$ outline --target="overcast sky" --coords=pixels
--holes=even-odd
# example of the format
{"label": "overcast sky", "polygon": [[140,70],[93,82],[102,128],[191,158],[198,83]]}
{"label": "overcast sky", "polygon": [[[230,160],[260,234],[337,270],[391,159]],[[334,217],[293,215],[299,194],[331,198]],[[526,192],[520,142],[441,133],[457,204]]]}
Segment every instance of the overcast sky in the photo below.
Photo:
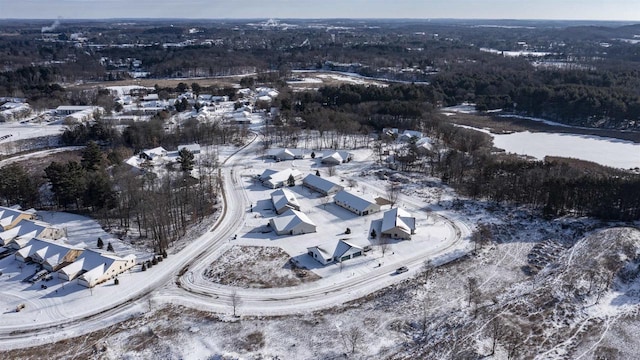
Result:
{"label": "overcast sky", "polygon": [[51,19],[60,17],[69,19],[78,18],[463,18],[486,19],[556,19],[579,20],[623,20],[640,21],[640,0],[240,0],[77,0],[0,0],[0,18],[18,18]]}

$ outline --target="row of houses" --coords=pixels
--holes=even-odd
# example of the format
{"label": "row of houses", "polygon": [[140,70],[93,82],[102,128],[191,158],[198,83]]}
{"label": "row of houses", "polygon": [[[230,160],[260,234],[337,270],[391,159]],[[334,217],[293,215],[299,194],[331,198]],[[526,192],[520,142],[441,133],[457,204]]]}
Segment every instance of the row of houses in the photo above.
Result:
{"label": "row of houses", "polygon": [[[264,157],[278,161],[286,161],[306,158],[310,156],[304,149],[294,149],[285,148],[281,149],[270,149]],[[321,163],[329,165],[338,165],[344,163],[349,162],[353,159],[353,155],[350,152],[338,150],[339,151],[330,151],[324,154],[320,155],[321,159]]]}
{"label": "row of houses", "polygon": [[136,255],[129,255],[124,258],[90,249],[85,249],[68,245],[61,242],[56,242],[49,240],[32,238],[25,246],[16,252],[15,257],[17,261],[25,262],[32,261],[41,265],[45,269],[51,272],[57,272],[59,278],[68,281],[78,278],[78,283],[86,287],[93,287],[99,284],[115,278],[118,275],[136,266]]}
{"label": "row of houses", "polygon": [[59,279],[72,280],[78,277],[78,283],[87,287],[91,287],[113,278],[123,272],[132,268],[137,263],[134,254],[123,258],[117,256],[66,244],[62,240],[66,235],[64,229],[54,227],[47,223],[37,220],[35,210],[22,211],[16,208],[0,207],[0,253],[7,253],[11,250],[15,250],[14,256],[16,261],[25,262],[34,262],[51,272],[58,272]]}

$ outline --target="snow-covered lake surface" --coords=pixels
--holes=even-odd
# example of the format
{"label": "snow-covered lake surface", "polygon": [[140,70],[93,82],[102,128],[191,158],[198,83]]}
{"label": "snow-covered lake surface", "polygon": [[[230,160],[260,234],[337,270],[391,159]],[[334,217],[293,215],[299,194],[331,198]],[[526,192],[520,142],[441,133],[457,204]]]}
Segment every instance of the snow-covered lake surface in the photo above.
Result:
{"label": "snow-covered lake surface", "polygon": [[629,141],[586,135],[557,133],[529,132],[519,132],[510,134],[490,134],[493,138],[495,147],[503,149],[508,152],[531,156],[541,160],[546,156],[557,156],[573,158],[594,162],[602,165],[626,169],[640,167],[640,145]]}

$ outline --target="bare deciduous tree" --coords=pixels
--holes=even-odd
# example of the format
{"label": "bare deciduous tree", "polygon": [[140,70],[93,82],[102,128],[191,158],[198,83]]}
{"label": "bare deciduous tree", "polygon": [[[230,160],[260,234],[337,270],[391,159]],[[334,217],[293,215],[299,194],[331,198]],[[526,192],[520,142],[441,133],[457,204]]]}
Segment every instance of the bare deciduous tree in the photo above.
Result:
{"label": "bare deciduous tree", "polygon": [[230,299],[233,310],[233,315],[235,318],[237,307],[240,305],[241,301],[239,294],[238,296],[237,290],[234,289],[230,295]]}
{"label": "bare deciduous tree", "polygon": [[388,236],[380,235],[377,239],[376,241],[380,249],[382,256],[383,258],[385,254],[389,249],[391,245],[391,240]]}
{"label": "bare deciduous tree", "polygon": [[364,333],[359,326],[353,326],[348,329],[340,334],[346,348],[349,353],[354,354],[356,351],[362,339],[363,341]]}
{"label": "bare deciduous tree", "polygon": [[468,306],[471,306],[472,302],[474,305],[474,318],[477,314],[478,306],[481,300],[481,293],[479,287],[478,279],[474,277],[468,277],[466,287],[467,292]]}
{"label": "bare deciduous tree", "polygon": [[396,204],[398,200],[400,194],[401,186],[398,182],[392,182],[386,186],[386,193],[387,199],[391,204],[391,208],[393,208]]}

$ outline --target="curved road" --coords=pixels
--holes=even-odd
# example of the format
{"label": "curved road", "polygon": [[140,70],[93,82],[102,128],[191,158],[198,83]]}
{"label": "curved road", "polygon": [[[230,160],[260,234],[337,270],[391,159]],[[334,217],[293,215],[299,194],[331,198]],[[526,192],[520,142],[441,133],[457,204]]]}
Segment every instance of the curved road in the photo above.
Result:
{"label": "curved road", "polygon": [[[249,202],[237,168],[247,159],[254,157],[259,144],[257,135],[250,143],[226,160],[221,166],[220,175],[223,181],[224,211],[212,229],[190,244],[179,253],[166,259],[161,266],[154,267],[145,286],[140,287],[139,283],[123,284],[132,286],[126,297],[113,299],[112,303],[80,317],[35,324],[28,324],[19,328],[7,328],[0,326],[0,349],[25,347],[52,342],[98,330],[146,311],[154,304],[179,301],[183,305],[224,313],[232,313],[232,296],[240,300],[236,312],[245,315],[279,315],[299,313],[326,308],[359,298],[411,276],[419,271],[425,258],[432,258],[453,251],[469,233],[469,229],[462,221],[445,218],[451,231],[450,242],[428,252],[417,254],[403,263],[411,269],[406,274],[394,275],[393,271],[398,265],[391,264],[377,268],[363,275],[354,276],[337,283],[327,279],[290,288],[256,289],[242,289],[212,283],[203,279],[201,275],[206,267],[225,251],[230,239],[243,224]],[[402,199],[406,202],[415,203],[412,199]]]}

